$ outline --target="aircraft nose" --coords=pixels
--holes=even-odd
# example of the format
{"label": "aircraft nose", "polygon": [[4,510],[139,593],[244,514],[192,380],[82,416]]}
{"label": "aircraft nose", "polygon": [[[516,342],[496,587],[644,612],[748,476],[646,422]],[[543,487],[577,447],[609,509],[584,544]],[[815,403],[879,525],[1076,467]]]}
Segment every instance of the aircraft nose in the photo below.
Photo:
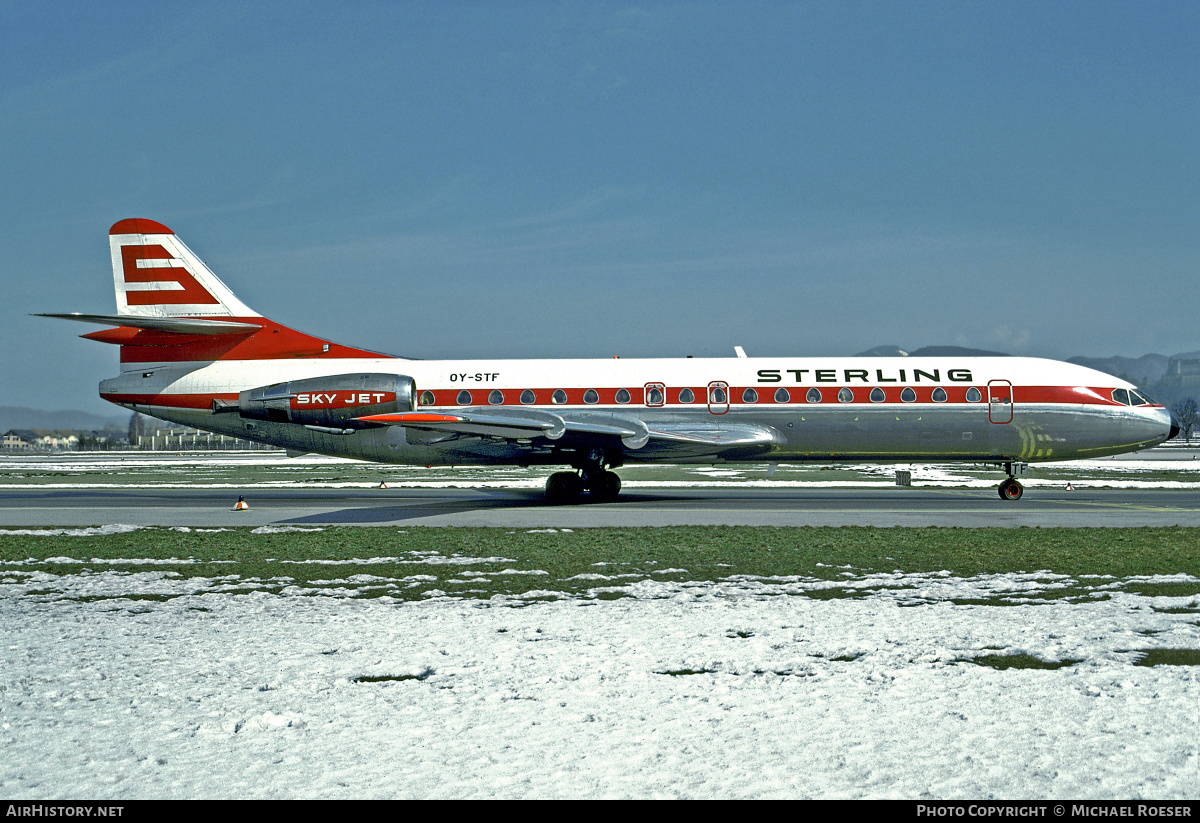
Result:
{"label": "aircraft nose", "polygon": [[1173,413],[1170,417],[1170,430],[1167,438],[1168,440],[1173,439],[1180,433],[1181,429]]}

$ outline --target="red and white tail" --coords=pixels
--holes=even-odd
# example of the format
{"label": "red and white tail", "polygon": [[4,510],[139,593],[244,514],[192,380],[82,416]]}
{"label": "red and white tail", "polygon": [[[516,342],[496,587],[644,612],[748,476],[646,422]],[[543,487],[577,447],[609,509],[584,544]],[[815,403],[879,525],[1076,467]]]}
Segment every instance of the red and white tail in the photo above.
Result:
{"label": "red and white tail", "polygon": [[269,320],[243,303],[170,229],[150,219],[136,218],[119,221],[109,230],[117,308],[115,315],[73,313],[40,315],[117,327],[84,335],[89,339],[121,346],[122,371],[135,370],[156,364],[201,363],[219,360],[251,360],[291,358],[378,358],[379,353],[343,346],[293,330]]}
{"label": "red and white tail", "polygon": [[118,315],[137,317],[180,317],[245,318],[262,316],[240,301],[226,285],[166,226],[143,217],[120,220],[110,228],[110,244]]}

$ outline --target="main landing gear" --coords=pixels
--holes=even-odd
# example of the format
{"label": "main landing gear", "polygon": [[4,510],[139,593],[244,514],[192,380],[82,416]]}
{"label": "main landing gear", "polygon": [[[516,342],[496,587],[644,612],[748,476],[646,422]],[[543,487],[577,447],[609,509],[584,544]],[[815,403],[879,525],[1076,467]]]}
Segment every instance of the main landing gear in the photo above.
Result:
{"label": "main landing gear", "polygon": [[1022,496],[1024,491],[1023,487],[1016,479],[1014,474],[1023,474],[1026,464],[1021,463],[1008,462],[1004,464],[1005,470],[1008,475],[1007,479],[1001,482],[998,488],[998,493],[1001,499],[1009,501],[1019,500]]}
{"label": "main landing gear", "polygon": [[555,472],[546,481],[546,495],[550,503],[563,504],[578,502],[585,491],[592,502],[611,502],[616,500],[620,493],[621,483],[619,476],[615,472],[605,469],[605,455],[602,449],[592,449],[578,467],[579,473],[573,471]]}

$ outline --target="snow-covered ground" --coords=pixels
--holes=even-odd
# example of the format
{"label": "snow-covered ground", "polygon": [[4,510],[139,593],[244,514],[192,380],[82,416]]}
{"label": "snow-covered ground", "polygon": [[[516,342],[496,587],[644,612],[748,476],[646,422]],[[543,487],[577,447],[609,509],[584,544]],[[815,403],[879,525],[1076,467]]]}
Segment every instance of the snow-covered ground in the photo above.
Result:
{"label": "snow-covered ground", "polygon": [[[1193,665],[1136,666],[1140,649],[1200,649],[1199,598],[1138,595],[1139,583],[1200,582],[1193,578],[1073,581],[1046,572],[963,579],[944,574],[841,575],[854,597],[819,598],[829,580],[732,576],[716,583],[621,580],[598,564],[592,591],[562,596],[548,574],[528,596],[477,600],[445,596],[430,579],[408,581],[400,563],[394,578],[356,575],[353,562],[330,566],[329,579],[267,591],[260,581],[224,576],[217,565],[195,578],[168,571],[108,569],[53,575],[34,561],[0,566],[0,792],[26,798],[257,797],[680,797],[1187,798],[1200,796],[1200,688]],[[1058,668],[995,668],[970,661],[985,656],[1068,664]],[[399,592],[409,581],[425,587],[424,599],[359,596],[380,584]],[[505,558],[485,558],[483,566],[447,566],[447,575],[504,571]],[[1069,583],[1089,590],[1073,600],[1043,598]]]}

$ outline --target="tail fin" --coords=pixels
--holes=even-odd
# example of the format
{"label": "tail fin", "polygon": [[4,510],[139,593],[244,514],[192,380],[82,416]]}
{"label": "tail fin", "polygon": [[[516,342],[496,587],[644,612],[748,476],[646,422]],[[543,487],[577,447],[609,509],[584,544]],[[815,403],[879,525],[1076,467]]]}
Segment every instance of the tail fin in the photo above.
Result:
{"label": "tail fin", "polygon": [[218,361],[296,358],[375,358],[385,356],[375,352],[343,346],[295,331],[270,320],[246,306],[169,228],[145,218],[120,220],[109,230],[117,308],[116,316],[74,313],[40,315],[117,327],[81,336],[120,346],[122,371],[143,369],[156,365]]}
{"label": "tail fin", "polygon": [[118,315],[137,317],[180,317],[245,318],[262,316],[240,301],[226,285],[166,226],[143,217],[120,220],[110,228],[110,244]]}

